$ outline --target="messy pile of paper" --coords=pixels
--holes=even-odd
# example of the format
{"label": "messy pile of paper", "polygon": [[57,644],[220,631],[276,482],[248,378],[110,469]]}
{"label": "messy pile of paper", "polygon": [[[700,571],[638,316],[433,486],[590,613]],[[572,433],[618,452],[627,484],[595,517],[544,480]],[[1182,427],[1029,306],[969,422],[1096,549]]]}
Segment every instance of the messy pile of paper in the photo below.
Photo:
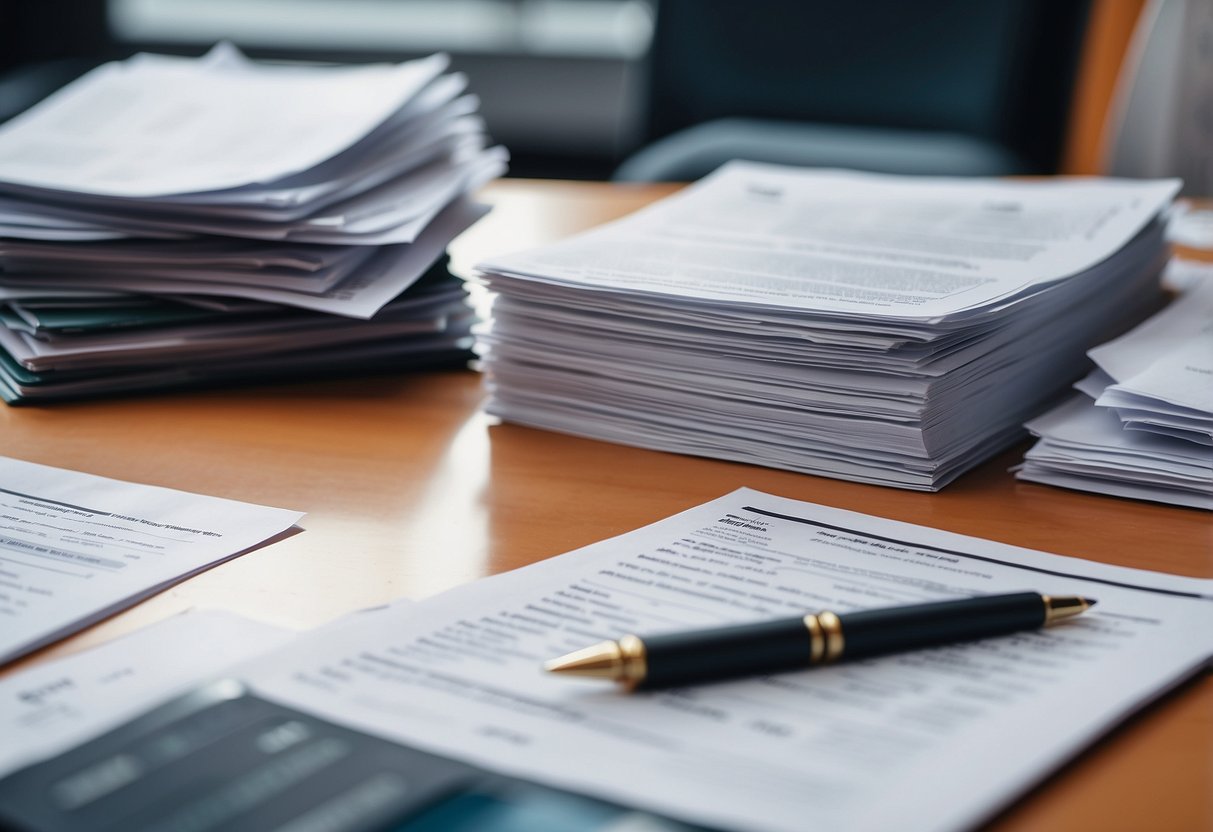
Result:
{"label": "messy pile of paper", "polygon": [[481,278],[494,293],[493,320],[481,343],[491,394],[489,412],[514,422],[625,443],[915,489],[935,490],[1022,434],[1022,424],[1082,372],[1085,350],[1141,320],[1156,297],[1165,248],[1158,216],[1175,194],[1178,183],[1095,180],[1028,182],[906,178],[733,162],[701,183],[622,220],[540,250],[495,258],[479,266]]}
{"label": "messy pile of paper", "polygon": [[342,66],[275,65],[250,62],[231,47],[221,45],[200,60],[146,54],[98,68],[0,129],[0,392],[8,401],[55,398],[214,380],[423,365],[466,358],[471,318],[462,286],[445,269],[446,244],[486,211],[466,196],[504,170],[505,150],[487,147],[483,124],[461,74],[447,74],[443,55],[397,65]]}
{"label": "messy pile of paper", "polygon": [[1213,282],[1204,282],[1181,294],[1171,305],[1130,332],[1089,352],[1098,368],[1075,386],[1084,393],[1026,425],[1041,440],[1028,452],[1018,474],[1021,479],[1108,494],[1213,510]]}

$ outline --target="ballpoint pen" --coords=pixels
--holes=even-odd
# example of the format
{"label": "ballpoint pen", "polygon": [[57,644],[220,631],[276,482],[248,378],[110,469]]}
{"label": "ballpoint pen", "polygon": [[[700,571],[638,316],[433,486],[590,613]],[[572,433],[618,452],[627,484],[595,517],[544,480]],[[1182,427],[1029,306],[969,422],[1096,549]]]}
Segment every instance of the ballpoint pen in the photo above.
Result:
{"label": "ballpoint pen", "polygon": [[1080,614],[1095,604],[1095,600],[1076,596],[1048,596],[1031,591],[836,614],[828,611],[791,618],[644,637],[629,635],[579,650],[545,663],[544,670],[558,674],[604,678],[625,684],[630,689],[658,688],[805,668],[846,659],[856,659],[954,642],[980,639],[1053,624]]}

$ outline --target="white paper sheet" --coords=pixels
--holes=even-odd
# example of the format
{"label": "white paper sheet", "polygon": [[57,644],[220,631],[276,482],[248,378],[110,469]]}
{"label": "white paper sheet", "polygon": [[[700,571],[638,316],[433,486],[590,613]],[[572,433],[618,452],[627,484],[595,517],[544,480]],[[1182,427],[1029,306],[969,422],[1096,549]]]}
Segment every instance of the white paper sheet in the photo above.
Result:
{"label": "white paper sheet", "polygon": [[1213,473],[1213,451],[1165,437],[1123,430],[1118,420],[1106,409],[1095,407],[1088,397],[1074,396],[1055,408],[1028,422],[1026,426],[1035,434],[1074,447],[1103,450],[1162,463],[1169,461],[1201,465]]}
{"label": "white paper sheet", "polygon": [[115,726],[163,700],[215,676],[226,667],[281,646],[295,636],[293,632],[229,613],[218,611],[189,611],[95,648],[59,660],[42,664],[0,681],[0,776],[32,763],[53,756]]}
{"label": "white paper sheet", "polygon": [[1067,180],[1045,183],[944,178],[896,177],[838,171],[820,171],[734,161],[692,187],[619,221],[541,250],[494,258],[478,266],[481,271],[626,292],[659,293],[683,298],[889,318],[928,320],[975,309],[1087,269],[1121,249],[1166,205],[1179,189],[1179,181]]}
{"label": "white paper sheet", "polygon": [[[1088,396],[1076,395],[1025,425],[1041,440],[1026,453],[1024,463],[1017,470],[1018,479],[1124,497],[1148,500],[1195,508],[1213,509],[1213,448],[1197,443],[1158,432],[1127,429],[1110,409],[1096,406]],[[1084,392],[1093,393],[1106,374],[1098,370],[1078,385]]]}
{"label": "white paper sheet", "polygon": [[0,457],[0,622],[0,664],[58,639],[189,576],[238,555],[290,528],[304,514],[163,488],[136,484]]}
{"label": "white paper sheet", "polygon": [[218,47],[203,60],[146,54],[128,62],[105,64],[0,128],[0,181],[41,188],[126,197],[139,197],[207,191],[266,182],[314,167],[363,138],[433,80],[447,65],[447,57],[439,55],[397,66],[379,64],[343,67],[257,64],[246,60],[230,47]]}
{"label": "white paper sheet", "polygon": [[1124,383],[1136,375],[1148,371],[1158,360],[1164,360],[1168,353],[1181,349],[1197,340],[1207,340],[1213,332],[1213,282],[1200,284],[1181,295],[1163,310],[1129,332],[1090,350],[1089,354],[1099,367],[1117,382]]}
{"label": "white paper sheet", "polygon": [[[372,317],[420,278],[441,255],[449,241],[486,214],[489,206],[459,199],[439,213],[411,244],[386,247],[379,250],[351,276],[322,293],[308,294],[249,283],[242,285],[209,283],[201,281],[171,281],[133,275],[108,278],[103,283],[108,288],[161,295],[177,292],[228,298],[237,297],[365,320]],[[45,278],[41,283],[68,291],[98,284],[95,280],[84,278]]]}
{"label": "white paper sheet", "polygon": [[[641,530],[461,588],[366,626],[355,625],[281,650],[248,676],[261,694],[380,735],[519,775],[726,828],[781,832],[912,829],[922,832],[967,829],[991,815],[1141,704],[1200,668],[1213,650],[1213,582],[1105,566],[776,497],[744,489]],[[764,678],[631,697],[599,682],[544,677],[539,662],[608,637],[792,615],[825,608],[840,611],[1025,589],[1098,598],[1096,610],[1063,626],[1009,637]]]}
{"label": "white paper sheet", "polygon": [[1120,478],[1105,478],[1069,473],[1040,466],[1030,467],[1026,463],[1016,476],[1020,479],[1041,484],[1129,499],[1142,500],[1198,509],[1213,510],[1213,498],[1192,492],[1139,483]]}
{"label": "white paper sheet", "polygon": [[1169,263],[1163,275],[1163,286],[1172,291],[1180,292],[1195,288],[1203,283],[1213,282],[1213,262],[1187,260],[1176,258]]}
{"label": "white paper sheet", "polygon": [[[1181,294],[1167,307],[1131,331],[1091,350],[1089,354],[1112,383],[1096,396],[1096,405],[1114,411],[1126,428],[1175,436],[1206,445],[1213,445],[1213,282],[1203,282]],[[1089,393],[1095,384],[1089,382],[1086,386]]]}

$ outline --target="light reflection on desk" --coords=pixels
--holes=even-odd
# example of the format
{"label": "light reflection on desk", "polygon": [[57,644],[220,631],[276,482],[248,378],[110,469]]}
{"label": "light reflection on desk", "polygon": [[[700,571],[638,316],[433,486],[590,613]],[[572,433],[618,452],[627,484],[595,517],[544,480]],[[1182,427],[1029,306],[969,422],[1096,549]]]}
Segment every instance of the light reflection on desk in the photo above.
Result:
{"label": "light reflection on desk", "polygon": [[489,573],[489,486],[488,417],[478,412],[470,415],[452,438],[415,504],[409,505],[399,522],[403,558],[398,565],[400,582],[413,598],[424,598]]}

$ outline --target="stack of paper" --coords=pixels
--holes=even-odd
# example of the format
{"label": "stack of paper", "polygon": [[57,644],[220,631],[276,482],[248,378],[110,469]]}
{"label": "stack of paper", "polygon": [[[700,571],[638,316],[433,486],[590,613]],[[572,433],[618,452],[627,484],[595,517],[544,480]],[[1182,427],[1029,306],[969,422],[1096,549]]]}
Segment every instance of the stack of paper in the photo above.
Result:
{"label": "stack of paper", "polygon": [[1164,257],[1160,215],[1179,183],[1094,180],[1031,182],[906,178],[733,163],[699,184],[618,222],[541,250],[496,258],[480,266],[483,279],[497,294],[483,348],[492,394],[489,411],[511,421],[613,441],[921,490],[936,490],[1021,434],[1023,423],[1083,371],[1085,349],[1137,322],[1152,305]]}
{"label": "stack of paper", "polygon": [[1021,479],[1103,493],[1213,510],[1213,283],[1201,283],[1176,299],[1170,306],[1125,335],[1092,350],[1089,355],[1099,367],[1075,386],[1084,393],[1026,425],[1041,441],[1028,452],[1018,475]]}
{"label": "stack of paper", "polygon": [[199,60],[147,54],[101,67],[0,129],[0,392],[7,399],[50,398],[224,378],[448,361],[467,354],[470,319],[461,284],[448,275],[443,260],[446,244],[486,211],[465,196],[504,170],[504,149],[488,149],[475,97],[463,94],[465,78],[447,73],[443,55],[398,65],[343,67],[255,64],[223,45]]}
{"label": "stack of paper", "polygon": [[1096,405],[1111,410],[1126,428],[1179,438],[1206,446],[1213,446],[1213,284],[1201,284],[1180,297],[1166,309],[1125,335],[1091,350],[1090,356],[1100,368],[1082,383],[1096,398]]}

